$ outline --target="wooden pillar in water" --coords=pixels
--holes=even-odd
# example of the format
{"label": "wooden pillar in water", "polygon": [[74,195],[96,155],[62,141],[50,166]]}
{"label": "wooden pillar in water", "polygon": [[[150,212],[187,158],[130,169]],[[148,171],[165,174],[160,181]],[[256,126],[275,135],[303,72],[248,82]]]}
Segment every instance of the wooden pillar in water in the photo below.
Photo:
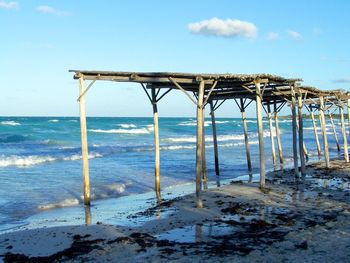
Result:
{"label": "wooden pillar in water", "polygon": [[[307,150],[304,142],[302,142],[302,147],[304,155],[306,159],[307,162],[309,159],[308,152]],[[297,126],[298,134],[299,132],[299,121],[296,122]],[[299,113],[297,116],[297,119],[299,119]]]}
{"label": "wooden pillar in water", "polygon": [[159,134],[158,113],[156,95],[155,88],[151,88],[152,101],[153,109],[154,129],[155,149],[155,190],[158,202],[159,203],[161,202],[160,185],[160,149]]}
{"label": "wooden pillar in water", "polygon": [[204,189],[206,189],[208,188],[207,185],[206,166],[206,161],[205,144],[205,108],[204,110],[205,105],[203,105],[202,113],[203,117],[202,137],[203,142],[202,147],[202,176]]}
{"label": "wooden pillar in water", "polygon": [[260,188],[264,188],[265,186],[265,166],[264,145],[263,129],[262,116],[262,96],[261,92],[260,83],[255,83],[256,91],[256,105],[257,121],[258,127],[259,143],[260,163]]}
{"label": "wooden pillar in water", "polygon": [[212,125],[213,140],[214,148],[215,167],[216,175],[219,175],[219,166],[218,155],[217,138],[216,129],[215,116],[213,103],[214,102],[210,101],[210,105]]}
{"label": "wooden pillar in water", "polygon": [[[348,119],[348,123],[349,137],[350,135],[350,99],[348,99],[347,101],[347,105],[348,115],[347,113]],[[350,187],[350,184],[349,185]]]}
{"label": "wooden pillar in water", "polygon": [[295,110],[296,102],[294,88],[292,85],[291,87],[292,102],[291,105],[290,105],[292,113],[292,125],[293,143],[293,152],[294,170],[295,176],[298,177],[299,173],[298,162],[297,143],[297,131],[296,112],[296,108]]}
{"label": "wooden pillar in water", "polygon": [[341,127],[343,140],[344,148],[344,153],[345,161],[348,162],[349,162],[348,148],[347,141],[346,133],[345,129],[344,118],[343,107],[341,106],[340,105],[339,110],[341,121]]}
{"label": "wooden pillar in water", "polygon": [[340,148],[338,139],[337,134],[334,123],[332,116],[332,115],[329,110],[328,112],[331,123],[335,139],[336,140],[337,150],[340,151]]}
{"label": "wooden pillar in water", "polygon": [[315,137],[316,142],[317,146],[318,155],[321,156],[321,151],[318,135],[316,124],[314,116],[314,113],[311,107],[310,111],[311,119],[312,117],[313,126]]}
{"label": "wooden pillar in water", "polygon": [[202,157],[203,149],[202,151],[203,143],[203,128],[204,122],[203,109],[203,104],[204,90],[205,84],[203,80],[202,80],[199,85],[198,99],[197,112],[197,134],[196,143],[197,141],[196,150],[196,206],[197,208],[201,208],[203,207],[201,195],[202,187]]}
{"label": "wooden pillar in water", "polygon": [[283,155],[281,143],[280,136],[278,120],[277,110],[276,103],[274,105],[274,111],[275,123],[275,127],[277,142],[278,146],[279,156],[280,164],[283,164]]}
{"label": "wooden pillar in water", "polygon": [[245,110],[243,99],[240,99],[240,103],[241,107],[240,106],[241,111],[243,124],[244,134],[245,144],[246,150],[246,154],[248,170],[250,173],[252,170],[251,160],[250,153],[249,144],[248,135],[247,126]]}
{"label": "wooden pillar in water", "polygon": [[84,205],[90,205],[90,191],[89,174],[88,155],[87,134],[86,120],[85,103],[85,95],[82,96],[83,93],[85,89],[85,81],[83,77],[79,77],[79,81],[80,101],[80,116],[81,138],[82,152],[83,172],[83,176],[84,198]]}
{"label": "wooden pillar in water", "polygon": [[320,102],[319,115],[321,127],[322,133],[323,142],[324,152],[326,167],[328,168],[330,167],[329,160],[328,143],[327,138],[325,121],[324,110],[324,100],[323,96],[320,96]]}
{"label": "wooden pillar in water", "polygon": [[304,147],[305,147],[303,139],[303,118],[302,111],[303,103],[302,99],[301,94],[298,94],[298,107],[299,125],[299,146],[301,169],[301,173],[303,176],[306,175],[305,164],[305,158],[304,154],[305,152]]}
{"label": "wooden pillar in water", "polygon": [[268,109],[268,113],[269,127],[270,132],[271,146],[272,153],[273,165],[276,166],[277,164],[275,151],[275,147],[273,131],[272,116],[271,110],[270,108],[270,104],[267,105]]}

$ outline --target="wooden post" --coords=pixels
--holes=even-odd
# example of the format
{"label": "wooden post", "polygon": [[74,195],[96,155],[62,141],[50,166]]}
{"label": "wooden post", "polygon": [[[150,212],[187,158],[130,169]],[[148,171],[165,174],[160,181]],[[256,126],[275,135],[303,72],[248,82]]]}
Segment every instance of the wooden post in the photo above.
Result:
{"label": "wooden post", "polygon": [[279,156],[280,164],[283,164],[283,155],[281,143],[280,136],[278,120],[277,110],[276,106],[276,102],[274,105],[274,111],[275,123],[275,127],[277,142],[278,146]]}
{"label": "wooden post", "polygon": [[300,176],[299,175],[298,161],[297,144],[297,127],[296,116],[296,112],[295,105],[296,107],[295,94],[294,88],[292,85],[291,88],[292,102],[290,106],[291,107],[292,115],[292,123],[293,141],[293,152],[294,168],[294,172],[296,177]]}
{"label": "wooden post", "polygon": [[83,77],[80,77],[79,80],[80,102],[80,119],[81,135],[82,153],[83,171],[83,175],[84,197],[84,205],[90,205],[90,191],[89,174],[88,155],[87,134],[86,120],[85,103],[85,96],[80,96],[83,94],[85,87],[85,81]]}
{"label": "wooden post", "polygon": [[[349,135],[350,137],[350,99],[347,100],[347,106],[348,112],[347,116],[348,114],[348,123]],[[349,185],[350,187],[350,184]]]}
{"label": "wooden post", "polygon": [[337,150],[340,151],[340,148],[338,139],[337,134],[334,123],[332,116],[332,115],[328,109],[328,112],[331,123],[335,139],[336,140]]}
{"label": "wooden post", "polygon": [[243,123],[244,133],[245,144],[246,150],[246,154],[248,169],[249,172],[253,171],[252,170],[251,160],[250,155],[249,142],[248,137],[247,124],[246,120],[245,109],[243,99],[240,99],[242,119]]}
{"label": "wooden post", "polygon": [[202,185],[202,163],[203,131],[204,120],[203,111],[202,109],[203,105],[204,90],[205,84],[203,80],[202,80],[199,85],[198,101],[197,110],[197,123],[196,154],[196,207],[198,208],[202,208],[203,206],[201,197]]}
{"label": "wooden post", "polygon": [[312,119],[314,132],[316,141],[318,154],[319,156],[321,155],[321,151],[318,135],[316,124],[314,116],[314,113],[312,109],[310,109],[310,112]]}
{"label": "wooden post", "polygon": [[206,161],[205,144],[205,109],[205,105],[203,105],[202,113],[203,119],[202,136],[203,143],[202,150],[202,173],[203,185],[204,189],[208,189],[207,183],[206,168]]}
{"label": "wooden post", "polygon": [[261,109],[262,105],[262,100],[261,96],[262,96],[260,87],[260,83],[255,83],[256,91],[256,105],[257,121],[258,127],[259,143],[260,163],[260,187],[262,190],[265,186],[265,166],[264,147],[263,126],[262,119],[262,113]]}
{"label": "wooden post", "polygon": [[344,119],[343,107],[341,106],[340,105],[339,109],[341,120],[341,127],[343,140],[344,146],[344,153],[345,161],[348,162],[349,162],[348,147],[347,143],[347,139],[345,130]]}
{"label": "wooden post", "polygon": [[304,153],[306,153],[305,149],[304,151],[305,144],[304,146],[303,135],[303,122],[302,109],[303,105],[301,93],[299,93],[298,96],[298,107],[299,125],[299,146],[301,169],[301,173],[304,177],[305,174],[306,176],[305,159]]}
{"label": "wooden post", "polygon": [[213,138],[214,149],[215,167],[216,175],[219,175],[219,166],[218,155],[217,138],[216,129],[215,116],[213,103],[214,102],[210,101],[211,118],[212,122]]}
{"label": "wooden post", "polygon": [[326,166],[328,169],[330,165],[329,163],[329,159],[328,144],[326,130],[325,124],[324,107],[324,100],[323,96],[320,96],[320,102],[319,115],[321,127],[322,133],[323,142],[324,152]]}
{"label": "wooden post", "polygon": [[[307,150],[304,142],[302,142],[302,147],[304,155],[306,159],[307,162],[309,159],[308,152]],[[298,134],[299,132],[299,123],[298,121],[296,122],[297,126]],[[297,119],[299,119],[299,113],[297,116]]]}
{"label": "wooden post", "polygon": [[155,87],[151,89],[152,100],[153,110],[154,128],[155,148],[155,190],[158,202],[159,203],[161,202],[160,185],[160,151],[159,132],[158,113],[156,95]]}
{"label": "wooden post", "polygon": [[272,116],[270,106],[270,104],[268,104],[268,112],[269,128],[270,132],[271,146],[272,151],[273,165],[276,166],[277,164],[275,150],[274,138],[273,131]]}

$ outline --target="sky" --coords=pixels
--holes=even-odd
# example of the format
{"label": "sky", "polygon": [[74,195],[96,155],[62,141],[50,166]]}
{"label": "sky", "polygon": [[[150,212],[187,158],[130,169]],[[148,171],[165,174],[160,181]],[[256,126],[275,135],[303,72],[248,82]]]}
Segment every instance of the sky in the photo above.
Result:
{"label": "sky", "polygon": [[[79,107],[77,100],[79,93],[78,81],[73,79],[73,75],[68,69],[89,70],[160,72],[215,73],[250,74],[263,73],[275,74],[287,78],[303,78],[303,84],[321,89],[344,89],[350,92],[350,1],[346,0],[278,0],[158,0],[114,0],[30,0],[0,1],[0,116],[79,116]],[[127,83],[113,83],[100,81],[95,83],[86,96],[87,116],[152,116],[152,108],[140,85]],[[196,107],[181,91],[172,91],[159,102],[158,108],[160,117],[195,116]],[[217,112],[217,117],[240,117],[239,110],[232,101],[227,101]],[[248,117],[254,117],[255,109],[253,104],[248,109]]]}

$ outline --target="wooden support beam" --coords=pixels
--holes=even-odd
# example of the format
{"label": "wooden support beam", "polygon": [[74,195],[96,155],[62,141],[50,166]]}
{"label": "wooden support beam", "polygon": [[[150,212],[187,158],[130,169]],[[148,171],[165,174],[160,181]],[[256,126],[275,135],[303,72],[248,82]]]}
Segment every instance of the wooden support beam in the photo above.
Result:
{"label": "wooden support beam", "polygon": [[203,117],[202,137],[202,144],[203,142],[202,151],[202,178],[204,182],[204,186],[205,190],[207,188],[206,185],[207,178],[206,173],[206,160],[205,143],[205,124],[205,104],[203,103],[202,113]]}
{"label": "wooden support beam", "polygon": [[260,83],[255,83],[256,91],[256,105],[257,121],[258,127],[259,143],[260,163],[260,187],[262,190],[265,186],[265,166],[264,145],[263,129],[262,116],[262,101]]}
{"label": "wooden support beam", "polygon": [[329,159],[328,144],[326,130],[325,118],[324,113],[324,100],[323,96],[321,96],[319,97],[320,101],[319,116],[320,120],[322,135],[323,140],[324,154],[326,166],[328,169],[330,166]]}
{"label": "wooden support beam", "polygon": [[348,147],[347,143],[347,139],[345,130],[344,119],[343,107],[341,105],[339,108],[339,111],[341,119],[341,127],[343,140],[344,148],[344,153],[345,161],[348,162],[349,162]]}
{"label": "wooden support beam", "polygon": [[249,143],[248,136],[247,125],[245,112],[245,108],[244,104],[243,99],[240,99],[240,104],[241,104],[240,108],[242,116],[243,125],[244,131],[244,135],[246,151],[246,155],[247,161],[248,171],[251,172],[252,170],[251,159],[250,154]]}
{"label": "wooden support beam", "polygon": [[318,155],[321,156],[321,151],[318,135],[315,119],[313,110],[311,108],[310,113],[312,119],[313,125],[313,126],[315,137],[316,142],[317,146]]}
{"label": "wooden support beam", "polygon": [[79,81],[80,101],[80,116],[81,138],[82,152],[83,172],[83,176],[84,198],[84,205],[90,205],[90,191],[89,174],[88,155],[87,134],[86,120],[85,103],[85,96],[81,96],[83,93],[85,89],[85,81],[83,77],[79,77]]}
{"label": "wooden support beam", "polygon": [[279,159],[281,166],[284,163],[283,158],[283,153],[281,144],[280,135],[278,120],[278,115],[276,111],[274,112],[275,122],[275,128],[277,141],[279,154]]}
{"label": "wooden support beam", "polygon": [[276,156],[275,152],[275,148],[274,137],[273,130],[272,115],[270,107],[270,104],[268,104],[268,113],[269,127],[270,133],[271,147],[272,153],[273,165],[276,166],[277,164]]}
{"label": "wooden support beam", "polygon": [[216,175],[219,175],[219,166],[218,153],[217,136],[216,131],[215,114],[214,106],[212,101],[210,101],[210,108],[211,112],[210,112],[212,123],[213,142],[214,146],[214,151],[215,165],[215,169]]}
{"label": "wooden support beam", "polygon": [[336,142],[338,152],[340,151],[340,147],[337,134],[334,123],[332,116],[332,115],[328,109],[328,114],[330,119],[333,131]]}
{"label": "wooden support beam", "polygon": [[[302,142],[302,147],[303,151],[306,161],[310,160],[309,159],[309,157],[307,149],[304,142]],[[297,130],[299,134],[299,121],[296,122],[297,126]],[[297,119],[299,119],[299,114],[297,114]]]}
{"label": "wooden support beam", "polygon": [[303,139],[303,118],[302,111],[303,103],[301,94],[299,92],[298,101],[298,105],[299,127],[299,148],[300,154],[301,172],[302,176],[306,176],[305,159],[304,152],[306,156],[306,152],[304,149],[305,145]]}
{"label": "wooden support beam", "polygon": [[152,88],[151,92],[152,98],[153,111],[154,127],[155,150],[155,190],[158,202],[159,203],[161,203],[160,182],[160,150],[159,133],[158,112],[157,105],[157,101],[155,88]]}
{"label": "wooden support beam", "polygon": [[292,100],[290,105],[292,113],[292,124],[293,142],[293,152],[294,170],[295,176],[298,177],[299,175],[298,161],[297,144],[297,129],[296,112],[296,108],[295,110],[296,105],[296,101],[294,88],[295,87],[291,86],[291,94]]}
{"label": "wooden support beam", "polygon": [[203,136],[203,131],[204,119],[202,106],[203,106],[204,89],[205,85],[204,81],[201,81],[199,85],[198,101],[197,106],[197,128],[196,149],[196,207],[198,208],[202,208],[203,206],[201,195],[202,187],[202,177],[201,179],[202,171],[202,158]]}

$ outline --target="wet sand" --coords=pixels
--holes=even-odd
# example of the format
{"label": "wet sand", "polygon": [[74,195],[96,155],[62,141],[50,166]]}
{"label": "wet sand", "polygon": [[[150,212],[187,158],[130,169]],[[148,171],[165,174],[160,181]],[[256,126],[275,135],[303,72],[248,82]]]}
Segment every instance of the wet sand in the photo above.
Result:
{"label": "wet sand", "polygon": [[347,262],[350,257],[350,194],[349,186],[350,176],[350,165],[341,160],[332,160],[330,169],[326,169],[320,164],[315,163],[307,167],[307,175],[303,178],[295,178],[293,170],[289,170],[270,172],[267,176],[267,185],[264,191],[260,190],[258,184],[241,181],[234,181],[229,185],[203,191],[204,209],[196,209],[194,195],[188,195],[165,201],[160,205],[154,206],[139,212],[128,215],[127,220],[136,221],[152,218],[141,225],[129,226],[106,225],[103,221],[89,226],[70,226],[35,229],[4,234],[0,236],[0,257],[6,262],[50,262],[54,261],[67,262],[116,262],[189,262],[308,262]]}

